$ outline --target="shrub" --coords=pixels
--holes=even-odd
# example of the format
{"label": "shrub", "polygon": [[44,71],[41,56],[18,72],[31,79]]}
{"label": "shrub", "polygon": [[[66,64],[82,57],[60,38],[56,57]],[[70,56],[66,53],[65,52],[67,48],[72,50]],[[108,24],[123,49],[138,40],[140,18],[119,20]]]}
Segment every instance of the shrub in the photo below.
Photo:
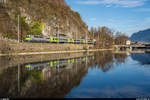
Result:
{"label": "shrub", "polygon": [[2,33],[2,37],[6,38],[10,38],[9,34],[5,33]]}
{"label": "shrub", "polygon": [[81,17],[79,13],[77,12],[75,12],[78,18],[81,19]]}
{"label": "shrub", "polygon": [[[24,16],[20,16],[20,24],[19,22],[20,26],[21,27],[25,29],[28,29],[28,24],[26,22],[26,17]],[[18,14],[15,14],[15,24],[18,25]]]}
{"label": "shrub", "polygon": [[34,35],[41,35],[42,34],[42,30],[43,28],[44,22],[41,22],[35,21],[31,23],[30,24],[30,28],[29,32]]}

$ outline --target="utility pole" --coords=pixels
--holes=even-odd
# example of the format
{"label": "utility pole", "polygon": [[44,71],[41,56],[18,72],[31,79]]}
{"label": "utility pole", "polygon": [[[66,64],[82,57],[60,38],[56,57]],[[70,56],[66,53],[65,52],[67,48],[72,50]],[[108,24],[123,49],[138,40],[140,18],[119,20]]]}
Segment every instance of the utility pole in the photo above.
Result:
{"label": "utility pole", "polygon": [[77,45],[77,31],[75,35],[76,35],[75,37],[76,39],[76,43]]}
{"label": "utility pole", "polygon": [[58,27],[58,44],[60,39],[59,34],[59,25]]}
{"label": "utility pole", "polygon": [[59,30],[58,26],[56,27],[57,31],[57,36],[58,40],[57,43],[59,43]]}
{"label": "utility pole", "polygon": [[86,45],[87,43],[87,32],[86,34]]}
{"label": "utility pole", "polygon": [[20,38],[19,34],[20,36],[20,15],[18,13],[18,44],[19,42]]}

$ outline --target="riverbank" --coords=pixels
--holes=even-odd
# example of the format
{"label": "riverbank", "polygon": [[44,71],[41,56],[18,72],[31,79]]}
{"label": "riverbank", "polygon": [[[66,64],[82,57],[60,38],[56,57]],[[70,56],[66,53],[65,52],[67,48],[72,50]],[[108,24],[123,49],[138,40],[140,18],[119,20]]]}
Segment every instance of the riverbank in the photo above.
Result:
{"label": "riverbank", "polygon": [[89,50],[79,50],[65,51],[57,51],[43,52],[28,52],[24,53],[26,52],[22,53],[24,52],[20,53],[16,53],[4,54],[0,54],[0,56],[6,56],[11,55],[9,56],[13,55],[11,56],[16,55],[35,55],[48,54],[55,54],[68,53],[75,53],[84,52],[88,52],[101,51],[112,50],[114,49],[91,49]]}

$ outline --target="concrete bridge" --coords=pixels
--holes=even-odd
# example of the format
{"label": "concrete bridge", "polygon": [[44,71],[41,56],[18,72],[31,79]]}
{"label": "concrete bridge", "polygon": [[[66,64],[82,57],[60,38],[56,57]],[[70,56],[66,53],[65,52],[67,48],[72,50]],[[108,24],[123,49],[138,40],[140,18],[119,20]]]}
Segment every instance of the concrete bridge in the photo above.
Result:
{"label": "concrete bridge", "polygon": [[136,44],[134,45],[116,45],[114,46],[116,50],[130,50],[131,51],[141,49],[149,49],[150,51],[150,45],[148,44]]}

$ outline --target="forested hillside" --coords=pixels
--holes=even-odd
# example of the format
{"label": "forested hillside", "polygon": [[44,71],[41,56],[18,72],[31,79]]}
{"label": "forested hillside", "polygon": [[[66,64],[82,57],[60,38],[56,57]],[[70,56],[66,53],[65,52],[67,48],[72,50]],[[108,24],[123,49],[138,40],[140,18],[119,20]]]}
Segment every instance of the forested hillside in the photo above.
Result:
{"label": "forested hillside", "polygon": [[17,25],[18,15],[20,15],[20,30],[21,34],[20,38],[23,39],[27,33],[37,35],[43,35],[47,36],[49,35],[56,36],[57,33],[64,35],[71,38],[76,36],[79,38],[85,38],[86,33],[89,37],[88,27],[87,26],[82,20],[79,13],[77,12],[72,11],[69,6],[67,6],[64,0],[3,0],[6,2],[0,2],[0,35],[2,35],[4,37],[12,38],[16,39],[17,37]]}

